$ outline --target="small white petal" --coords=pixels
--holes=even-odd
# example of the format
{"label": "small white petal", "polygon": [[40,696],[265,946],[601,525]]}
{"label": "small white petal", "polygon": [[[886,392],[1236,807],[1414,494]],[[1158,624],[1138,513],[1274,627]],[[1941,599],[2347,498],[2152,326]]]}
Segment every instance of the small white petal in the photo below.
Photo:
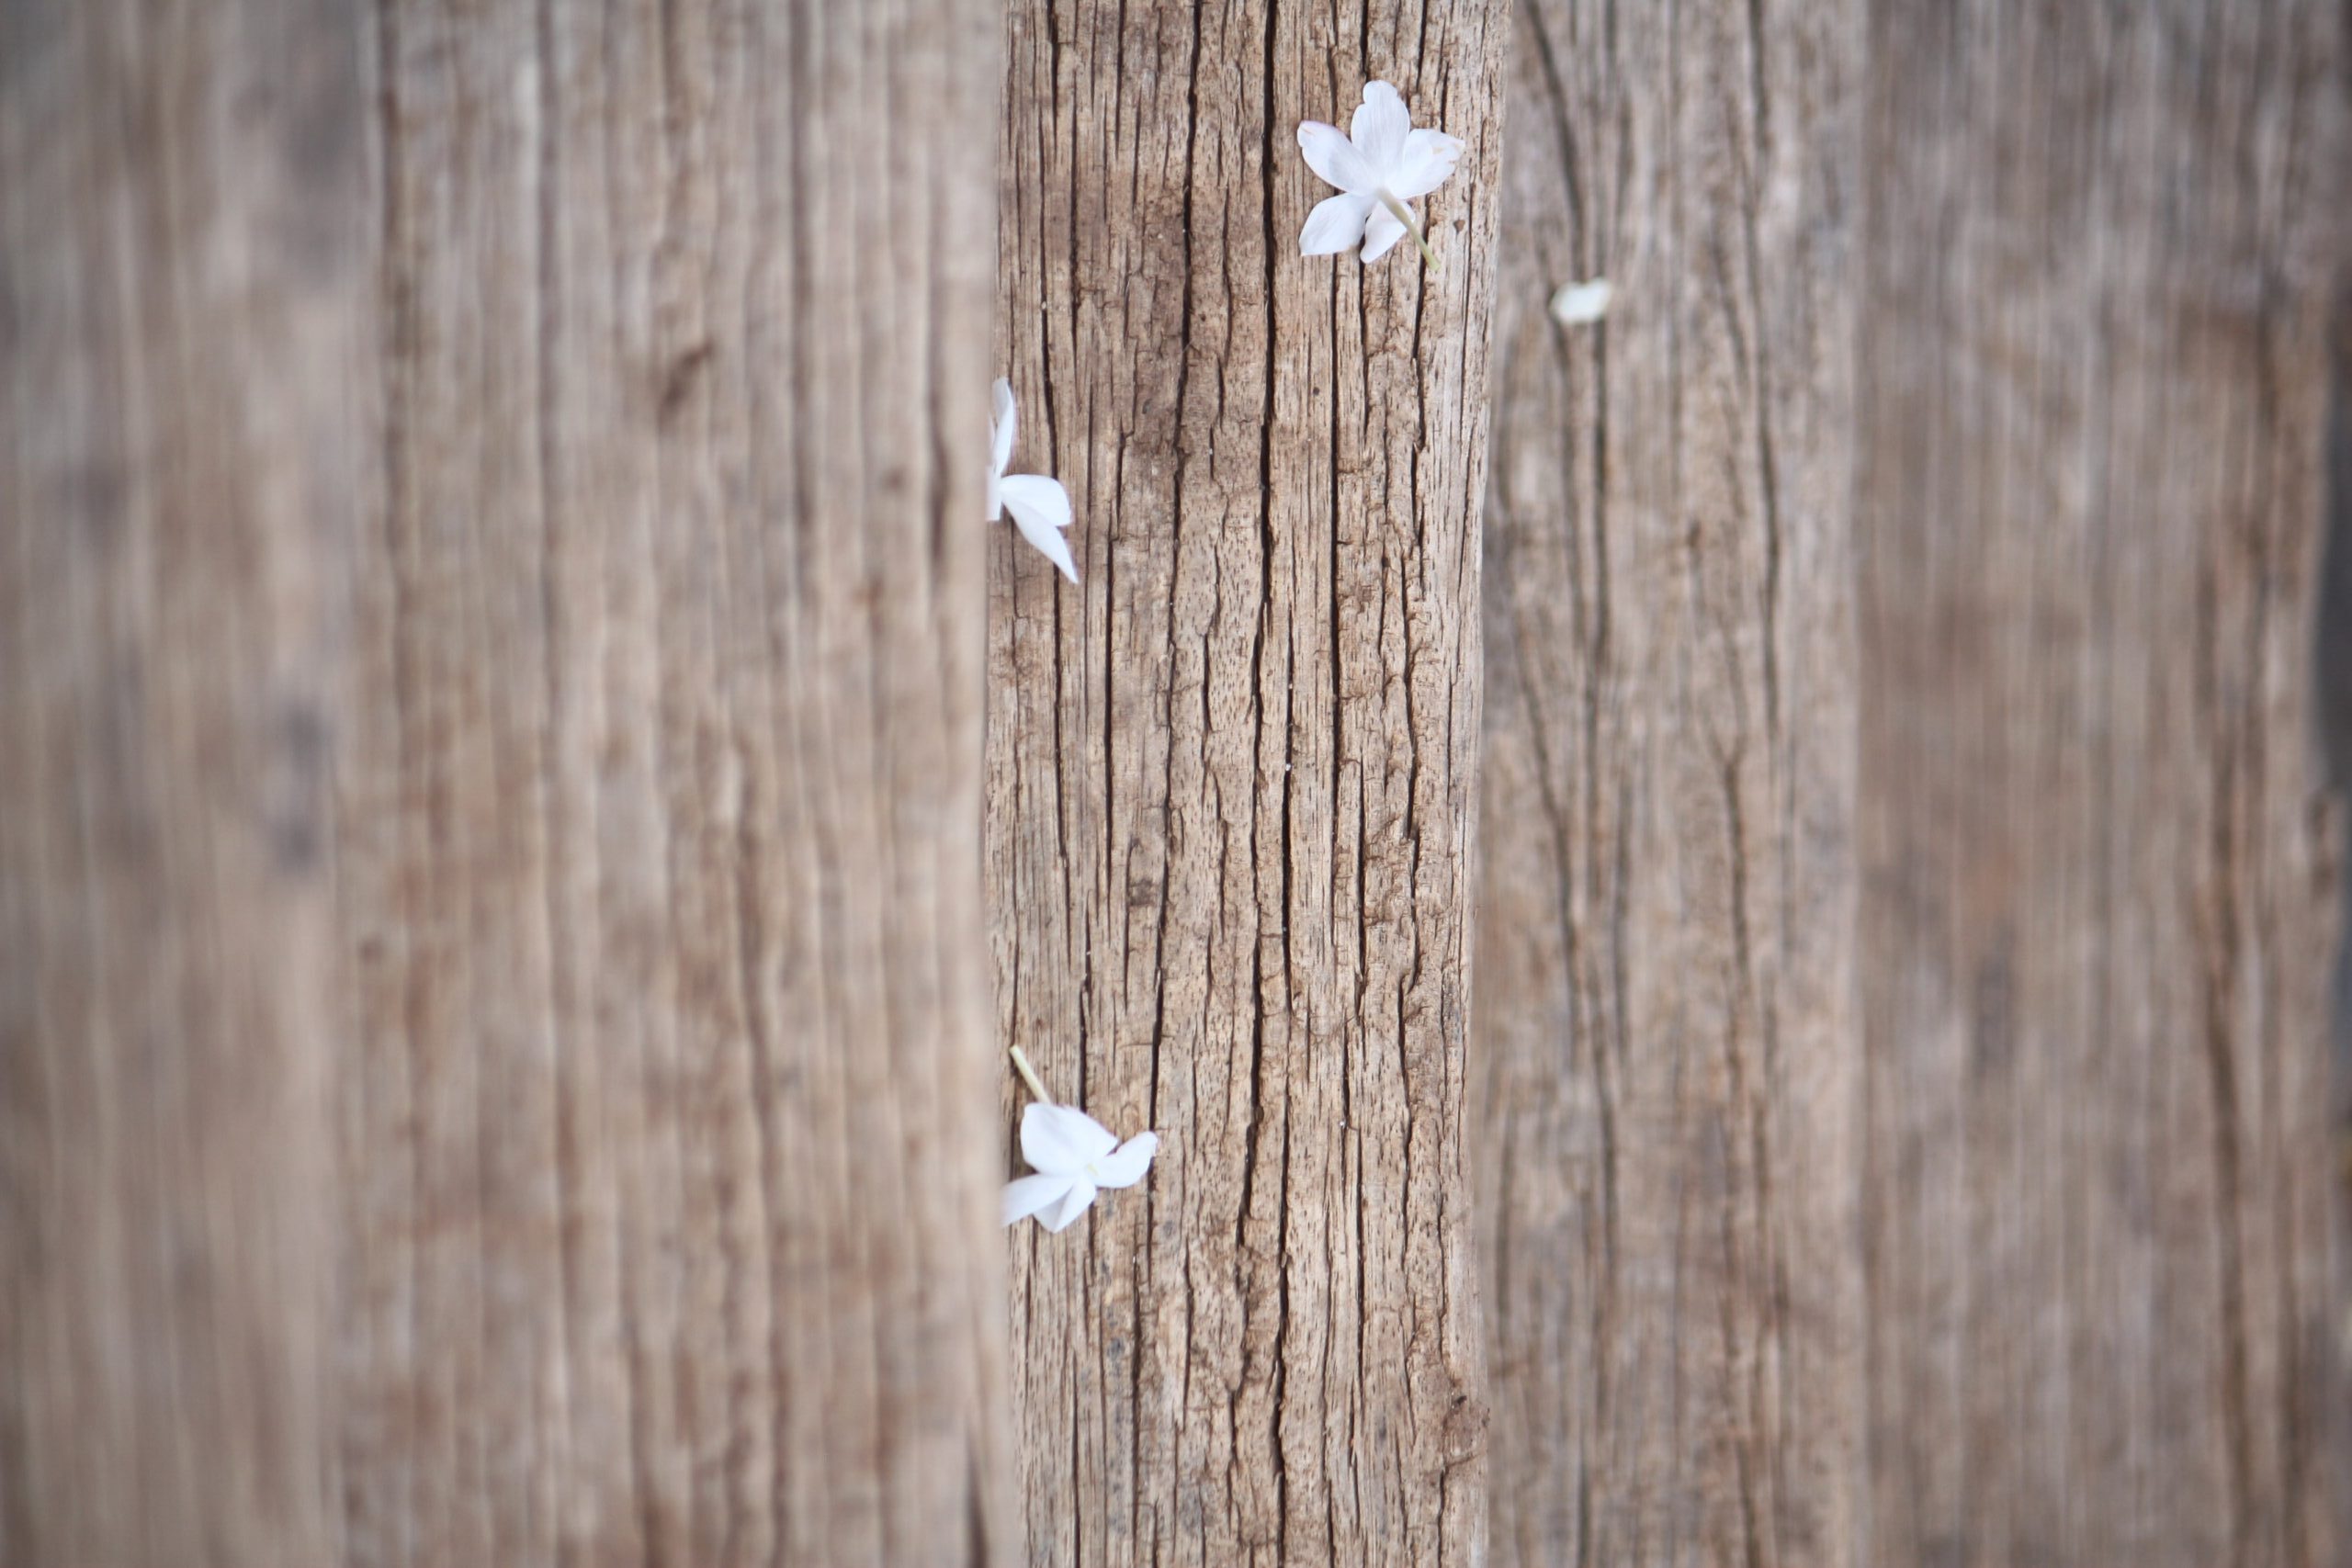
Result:
{"label": "small white petal", "polygon": [[1065,538],[1059,532],[1035,523],[1015,511],[1014,521],[1025,539],[1057,570],[1066,580],[1074,585],[1080,582],[1074,558]]}
{"label": "small white petal", "polygon": [[1147,1132],[1128,1140],[1109,1155],[1091,1162],[1090,1174],[1099,1186],[1105,1188],[1125,1188],[1133,1186],[1144,1178],[1156,1153],[1159,1141],[1155,1133]]}
{"label": "small white petal", "polygon": [[1409,201],[1430,193],[1452,175],[1466,146],[1461,140],[1432,130],[1414,130],[1406,138],[1401,154],[1392,173],[1388,189],[1400,199]]}
{"label": "small white petal", "polygon": [[1340,189],[1362,195],[1371,195],[1380,183],[1376,172],[1345,134],[1333,126],[1317,121],[1302,122],[1298,133],[1301,149],[1311,169],[1325,182]]}
{"label": "small white petal", "polygon": [[1002,1194],[1001,1207],[1002,1224],[1009,1226],[1062,1199],[1071,1186],[1072,1179],[1068,1176],[1040,1174],[1019,1179],[1006,1185]]}
{"label": "small white petal", "polygon": [[1362,260],[1366,265],[1380,259],[1408,233],[1407,227],[1384,207],[1376,207],[1368,219],[1365,233],[1365,241],[1362,253]]}
{"label": "small white petal", "polygon": [[1614,290],[1607,278],[1597,278],[1589,281],[1563,286],[1553,296],[1548,309],[1555,320],[1566,327],[1600,321],[1607,312]]}
{"label": "small white petal", "polygon": [[1301,254],[1306,256],[1337,254],[1353,246],[1363,240],[1366,220],[1376,206],[1374,198],[1344,192],[1321,200],[1311,212],[1301,235]]}
{"label": "small white petal", "polygon": [[1037,1171],[1074,1179],[1087,1163],[1111,1154],[1119,1142],[1104,1126],[1074,1107],[1034,1101],[1024,1110],[1019,1139],[1024,1160]]}
{"label": "small white petal", "polygon": [[1024,537],[1044,555],[1074,584],[1079,581],[1073,557],[1060,531],[1071,525],[1072,510],[1066,490],[1058,481],[1039,476],[1013,475],[1001,480],[1001,501]]}
{"label": "small white petal", "polygon": [[1059,481],[1047,477],[1029,475],[1006,475],[1000,487],[1006,504],[1018,515],[1025,509],[1045,526],[1057,529],[1069,527],[1073,520],[1073,510],[1068,492]]}
{"label": "small white petal", "polygon": [[1097,1194],[1096,1184],[1081,1178],[1074,1180],[1057,1205],[1039,1215],[1048,1232],[1057,1233],[1067,1228],[1094,1200]]}
{"label": "small white petal", "polygon": [[[1013,395],[1008,379],[999,378],[993,385],[990,437],[992,475],[1000,477],[1004,474],[1014,447],[1017,424]],[[992,510],[989,520],[994,520],[996,514]]]}
{"label": "small white petal", "polygon": [[1396,87],[1384,81],[1374,81],[1364,86],[1362,104],[1355,112],[1351,126],[1351,142],[1380,175],[1387,175],[1401,158],[1411,125],[1410,116]]}

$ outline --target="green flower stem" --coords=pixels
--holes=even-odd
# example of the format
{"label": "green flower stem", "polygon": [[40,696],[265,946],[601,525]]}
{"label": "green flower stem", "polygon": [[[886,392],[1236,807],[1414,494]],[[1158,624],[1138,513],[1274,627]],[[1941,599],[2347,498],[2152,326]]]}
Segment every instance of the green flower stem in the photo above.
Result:
{"label": "green flower stem", "polygon": [[1377,195],[1377,199],[1390,213],[1408,230],[1433,273],[1441,271],[1441,263],[1428,243],[1420,227],[1407,206],[1384,188]]}

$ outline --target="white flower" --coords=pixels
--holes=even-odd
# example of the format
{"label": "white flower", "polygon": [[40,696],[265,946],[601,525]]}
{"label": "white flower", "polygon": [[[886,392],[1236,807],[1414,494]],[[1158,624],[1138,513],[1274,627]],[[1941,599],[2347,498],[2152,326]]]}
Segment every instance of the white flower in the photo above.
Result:
{"label": "white flower", "polygon": [[1614,290],[1607,278],[1564,285],[1552,297],[1549,307],[1551,315],[1565,327],[1599,321],[1607,312]]}
{"label": "white flower", "polygon": [[991,459],[987,489],[988,521],[998,521],[1008,509],[1022,535],[1074,584],[1079,581],[1071,553],[1060,531],[1070,525],[1074,513],[1064,485],[1050,477],[1005,474],[1014,446],[1016,427],[1015,405],[1009,381],[1001,378],[994,383],[990,439]]}
{"label": "white flower", "polygon": [[1035,1213],[1050,1232],[1060,1232],[1091,1203],[1102,1187],[1126,1188],[1142,1180],[1158,1148],[1157,1134],[1148,1131],[1122,1144],[1104,1127],[1079,1110],[1054,1103],[1021,1047],[1015,1044],[1010,1051],[1012,1061],[1036,1100],[1024,1111],[1021,1132],[1023,1156],[1037,1173],[1008,1183],[1001,1201],[1002,1224],[1009,1225]]}
{"label": "white flower", "polygon": [[1159,1146],[1156,1134],[1148,1131],[1122,1143],[1100,1123],[1076,1108],[1040,1101],[1030,1104],[1023,1112],[1020,1136],[1023,1156],[1037,1174],[1012,1180],[1004,1190],[1001,1211],[1006,1226],[1035,1213],[1051,1233],[1066,1229],[1094,1200],[1100,1188],[1128,1188],[1142,1180]]}
{"label": "white flower", "polygon": [[1324,122],[1303,121],[1297,133],[1306,160],[1318,176],[1342,192],[1319,203],[1310,214],[1300,237],[1303,256],[1337,254],[1362,240],[1362,262],[1375,262],[1409,231],[1433,269],[1438,263],[1408,203],[1436,188],[1452,174],[1465,144],[1433,130],[1413,130],[1408,113],[1396,88],[1382,80],[1367,85],[1348,136]]}

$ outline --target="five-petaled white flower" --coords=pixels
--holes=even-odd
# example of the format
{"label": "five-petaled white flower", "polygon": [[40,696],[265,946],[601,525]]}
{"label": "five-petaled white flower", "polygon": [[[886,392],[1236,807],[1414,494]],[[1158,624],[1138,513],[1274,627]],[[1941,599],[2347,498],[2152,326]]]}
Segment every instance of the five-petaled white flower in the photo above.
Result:
{"label": "five-petaled white flower", "polygon": [[1324,122],[1303,121],[1297,136],[1307,164],[1318,176],[1342,192],[1319,203],[1310,213],[1300,238],[1303,256],[1337,254],[1362,240],[1362,262],[1375,262],[1409,231],[1433,268],[1439,265],[1408,203],[1436,188],[1452,174],[1465,144],[1435,130],[1415,130],[1397,89],[1382,80],[1367,85],[1349,135]]}
{"label": "five-petaled white flower", "polygon": [[1076,1108],[1054,1103],[1046,1093],[1019,1046],[1011,1055],[1036,1099],[1023,1112],[1019,1141],[1024,1159],[1038,1173],[1013,1180],[1004,1190],[1001,1203],[1002,1223],[1008,1226],[1035,1213],[1051,1233],[1062,1231],[1092,1203],[1101,1188],[1131,1188],[1145,1178],[1159,1145],[1156,1134],[1147,1131],[1123,1143],[1100,1123]]}
{"label": "five-petaled white flower", "polygon": [[1072,556],[1061,532],[1071,525],[1073,514],[1070,500],[1062,483],[1049,477],[1005,474],[1015,444],[1016,420],[1014,400],[1008,379],[999,378],[993,387],[990,431],[990,465],[986,494],[988,521],[998,521],[1007,510],[1024,537],[1074,584],[1079,581]]}
{"label": "five-petaled white flower", "polygon": [[1159,1144],[1155,1133],[1146,1132],[1123,1143],[1090,1116],[1072,1107],[1035,1101],[1024,1110],[1020,1137],[1023,1157],[1037,1173],[1008,1183],[1001,1203],[1003,1223],[1008,1225],[1035,1213],[1051,1233],[1064,1230],[1095,1200],[1099,1189],[1132,1187],[1145,1177]]}

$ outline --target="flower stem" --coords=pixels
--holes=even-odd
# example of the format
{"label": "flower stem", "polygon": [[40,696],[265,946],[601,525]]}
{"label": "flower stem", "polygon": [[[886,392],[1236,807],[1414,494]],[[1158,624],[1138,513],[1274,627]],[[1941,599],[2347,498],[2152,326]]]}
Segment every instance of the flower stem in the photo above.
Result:
{"label": "flower stem", "polygon": [[1014,1066],[1035,1100],[1044,1104],[1051,1105],[1055,1102],[1043,1085],[1021,1046],[1014,1044],[1009,1050]]}
{"label": "flower stem", "polygon": [[1404,203],[1384,189],[1379,192],[1377,198],[1389,213],[1408,229],[1434,274],[1442,269],[1439,259],[1426,240],[1422,228]]}

